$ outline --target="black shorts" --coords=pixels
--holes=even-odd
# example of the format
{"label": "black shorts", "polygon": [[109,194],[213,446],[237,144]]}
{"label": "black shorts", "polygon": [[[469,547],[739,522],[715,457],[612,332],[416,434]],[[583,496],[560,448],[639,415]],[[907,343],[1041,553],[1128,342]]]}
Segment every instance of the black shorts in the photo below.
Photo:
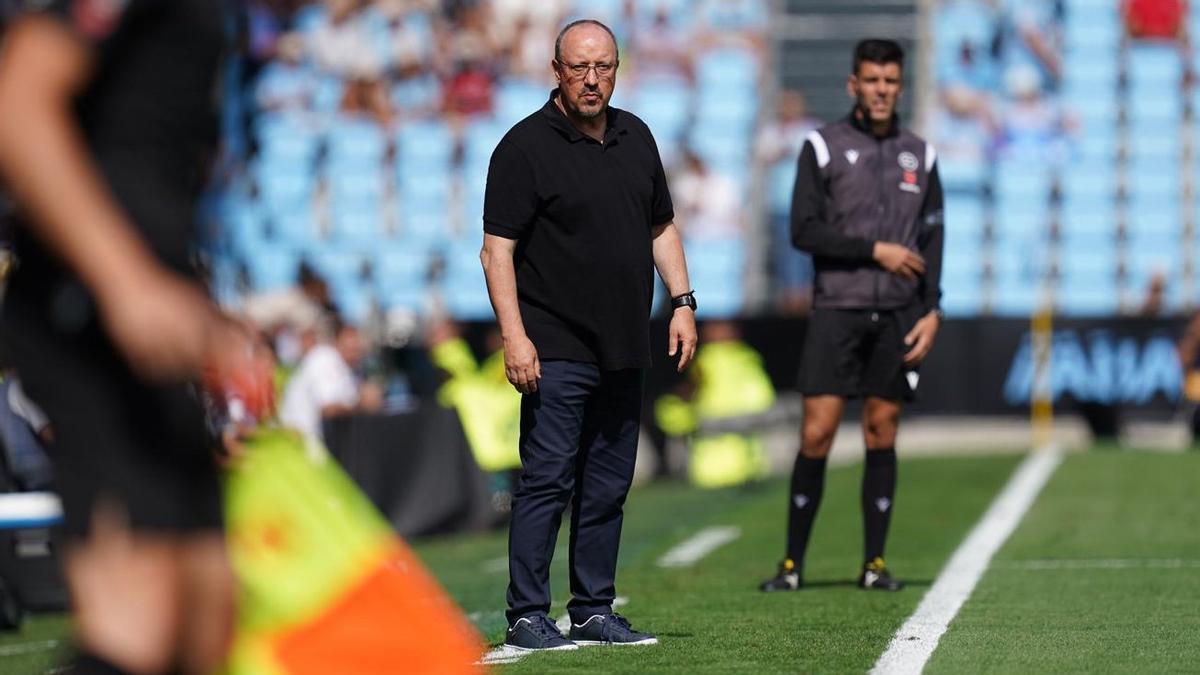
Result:
{"label": "black shorts", "polygon": [[26,321],[17,321],[6,311],[4,345],[29,397],[45,410],[56,438],[49,450],[55,475],[54,484],[63,504],[66,535],[84,537],[90,530],[92,512],[99,503],[121,509],[131,528],[139,533],[190,534],[220,530],[223,523],[218,472],[202,403],[188,384],[149,385],[136,378],[103,337],[97,334],[85,345],[35,330],[19,330]]}
{"label": "black shorts", "polygon": [[915,322],[915,313],[910,310],[817,309],[809,320],[801,364],[800,391],[804,396],[835,395],[847,398],[871,396],[897,401],[910,401],[914,398],[917,380],[916,369],[905,367],[904,356],[908,349],[902,340]]}

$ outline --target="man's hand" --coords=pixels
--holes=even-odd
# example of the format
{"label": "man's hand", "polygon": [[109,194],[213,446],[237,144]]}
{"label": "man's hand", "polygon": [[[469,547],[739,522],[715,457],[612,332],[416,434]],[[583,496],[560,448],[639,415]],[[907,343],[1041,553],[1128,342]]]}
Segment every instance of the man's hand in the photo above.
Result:
{"label": "man's hand", "polygon": [[511,339],[504,338],[504,350],[505,372],[508,380],[521,394],[530,394],[536,392],[541,374],[540,363],[536,348],[526,335],[522,335]]}
{"label": "man's hand", "polygon": [[886,242],[876,242],[874,246],[873,257],[878,264],[888,271],[910,280],[914,280],[925,273],[925,262],[919,254],[899,244]]}
{"label": "man's hand", "polygon": [[206,374],[205,369],[214,369],[219,373],[230,372],[252,365],[255,352],[254,338],[243,326],[221,314],[198,286],[164,269],[154,268],[128,275],[127,281],[109,284],[97,290],[96,296],[104,325],[113,342],[136,372],[144,378],[155,381],[175,381],[196,378]]}
{"label": "man's hand", "polygon": [[920,319],[904,339],[904,344],[910,348],[904,358],[905,364],[911,366],[919,364],[928,354],[932,348],[937,333],[940,327],[940,318],[936,312],[930,312]]}
{"label": "man's hand", "polygon": [[690,307],[680,307],[675,310],[669,326],[669,348],[668,355],[674,357],[678,350],[680,356],[677,368],[677,372],[683,372],[694,356],[698,341],[694,313]]}

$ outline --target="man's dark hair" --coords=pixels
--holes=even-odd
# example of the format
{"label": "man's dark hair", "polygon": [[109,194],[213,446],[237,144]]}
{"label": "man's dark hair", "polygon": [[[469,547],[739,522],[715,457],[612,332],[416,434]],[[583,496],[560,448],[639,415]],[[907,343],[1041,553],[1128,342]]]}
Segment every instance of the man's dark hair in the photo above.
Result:
{"label": "man's dark hair", "polygon": [[854,50],[853,67],[852,74],[857,74],[862,63],[867,62],[882,64],[897,63],[903,71],[904,61],[904,52],[901,46],[895,41],[882,39],[866,39],[857,43]]}
{"label": "man's dark hair", "polygon": [[557,62],[562,63],[562,43],[565,36],[569,31],[576,27],[589,24],[597,26],[605,31],[612,40],[618,63],[619,61],[619,49],[616,37],[612,30],[606,24],[594,19],[580,19],[571,22],[564,26],[556,38],[554,55]]}

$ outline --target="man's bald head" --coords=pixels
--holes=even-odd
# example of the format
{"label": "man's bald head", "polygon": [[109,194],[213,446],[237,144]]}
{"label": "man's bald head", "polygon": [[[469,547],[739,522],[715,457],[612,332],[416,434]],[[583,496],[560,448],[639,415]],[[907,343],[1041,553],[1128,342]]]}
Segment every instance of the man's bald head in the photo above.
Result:
{"label": "man's bald head", "polygon": [[561,30],[556,39],[555,46],[555,58],[560,64],[563,60],[563,44],[569,34],[576,29],[585,30],[589,28],[602,30],[612,42],[613,52],[619,58],[617,43],[615,36],[611,29],[600,21],[592,19],[579,19],[568,24]]}

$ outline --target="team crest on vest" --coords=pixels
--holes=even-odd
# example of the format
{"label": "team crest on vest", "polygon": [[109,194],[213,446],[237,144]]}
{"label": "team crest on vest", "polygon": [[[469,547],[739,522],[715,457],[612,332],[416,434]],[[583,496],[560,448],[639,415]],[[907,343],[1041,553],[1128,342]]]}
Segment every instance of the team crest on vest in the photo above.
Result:
{"label": "team crest on vest", "polygon": [[899,185],[899,189],[910,193],[919,194],[921,191],[918,181],[917,170],[920,166],[918,158],[911,152],[905,151],[898,154],[898,163],[903,171],[902,181]]}
{"label": "team crest on vest", "polygon": [[844,155],[850,164],[854,165],[859,157],[859,151],[852,149],[850,149],[845,151]]}

